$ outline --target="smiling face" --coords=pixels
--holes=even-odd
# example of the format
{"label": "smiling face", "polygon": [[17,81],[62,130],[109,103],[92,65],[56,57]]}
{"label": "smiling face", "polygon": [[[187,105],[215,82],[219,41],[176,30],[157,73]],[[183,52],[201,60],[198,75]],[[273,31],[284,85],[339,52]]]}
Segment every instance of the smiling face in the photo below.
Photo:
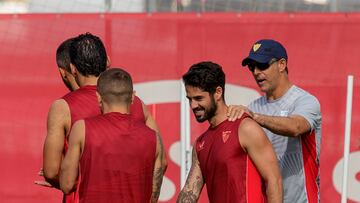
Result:
{"label": "smiling face", "polygon": [[201,123],[212,118],[215,114],[217,109],[217,106],[215,100],[214,95],[210,95],[210,93],[204,91],[197,87],[189,86],[191,85],[187,85],[185,86],[188,100],[191,108],[197,121]]}

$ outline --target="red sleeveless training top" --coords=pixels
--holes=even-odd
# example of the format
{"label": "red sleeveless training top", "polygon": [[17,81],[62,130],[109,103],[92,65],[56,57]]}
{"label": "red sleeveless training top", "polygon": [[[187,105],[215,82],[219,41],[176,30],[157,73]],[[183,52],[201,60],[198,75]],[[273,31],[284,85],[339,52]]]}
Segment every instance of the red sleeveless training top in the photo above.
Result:
{"label": "red sleeveless training top", "polygon": [[[78,120],[94,116],[101,114],[99,105],[96,94],[96,85],[88,85],[90,86],[85,86],[78,89],[74,91],[69,93],[62,97],[67,103],[69,107],[71,115],[71,126]],[[143,114],[142,103],[141,101],[136,95],[133,102],[130,107],[130,112],[133,118],[138,121],[145,122],[144,113]]]}
{"label": "red sleeveless training top", "polygon": [[85,144],[82,156],[80,162],[80,172],[82,179],[79,188],[79,195],[80,203],[106,203],[110,202],[125,203],[145,203],[150,201],[152,190],[152,182],[156,149],[156,135],[154,131],[147,127],[144,123],[136,122],[128,115],[114,112],[85,119]]}
{"label": "red sleeveless training top", "polygon": [[247,154],[241,147],[238,137],[238,128],[242,120],[249,115],[245,115],[241,118],[233,122],[226,120],[221,123],[217,126],[209,129],[196,140],[196,150],[202,174],[204,178],[207,189],[209,201],[212,203],[261,203],[266,202],[266,197],[261,177]]}
{"label": "red sleeveless training top", "polygon": [[[101,114],[101,112],[97,98],[96,94],[96,90],[97,90],[95,85],[89,85],[80,88],[63,96],[62,99],[64,99],[68,105],[70,110],[71,120],[71,126],[77,121],[88,117],[92,117]],[[141,100],[135,95],[132,105],[130,106],[130,110],[132,117],[136,120],[144,123],[145,121]],[[63,203],[78,203],[76,191],[72,193],[64,196]],[[68,147],[67,138],[68,135],[66,135],[66,139],[64,141],[64,155],[66,152]]]}

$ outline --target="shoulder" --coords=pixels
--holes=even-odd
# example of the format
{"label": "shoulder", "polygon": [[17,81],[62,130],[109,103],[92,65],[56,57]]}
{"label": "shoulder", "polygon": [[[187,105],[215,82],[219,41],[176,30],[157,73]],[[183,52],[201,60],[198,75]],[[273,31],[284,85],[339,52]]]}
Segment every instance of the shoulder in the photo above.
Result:
{"label": "shoulder", "polygon": [[78,143],[82,142],[83,139],[84,141],[85,133],[85,121],[83,120],[79,120],[75,122],[72,127],[71,130],[69,138],[69,143]]}
{"label": "shoulder", "polygon": [[240,123],[238,127],[238,136],[242,147],[245,148],[251,143],[258,142],[263,140],[267,137],[266,136],[263,130],[259,124],[251,118],[249,117],[245,117]]}
{"label": "shoulder", "polygon": [[77,121],[73,124],[72,129],[72,130],[84,128],[85,126],[85,121],[86,120],[82,119]]}
{"label": "shoulder", "polygon": [[62,99],[67,100],[67,99],[72,97],[73,95],[77,94],[77,92],[81,89],[77,89],[77,90],[69,92],[62,97]]}
{"label": "shoulder", "polygon": [[293,91],[296,97],[297,97],[296,101],[299,102],[304,103],[311,104],[315,106],[320,106],[320,103],[318,99],[313,95],[307,91],[297,86],[295,86]]}
{"label": "shoulder", "polygon": [[143,122],[137,120],[133,118],[130,119],[132,119],[131,123],[132,122],[134,127],[134,131],[138,133],[140,132],[144,134],[147,134],[152,136],[156,136],[157,134],[158,133],[149,127]]}
{"label": "shoulder", "polygon": [[134,97],[134,102],[138,102],[143,103],[143,102],[136,94]]}
{"label": "shoulder", "polygon": [[67,114],[69,114],[70,110],[67,102],[63,99],[59,99],[57,100],[56,100],[51,104],[49,112],[49,117],[50,115],[59,116],[63,116]]}
{"label": "shoulder", "polygon": [[260,129],[261,131],[261,128],[258,123],[251,118],[252,117],[247,116],[245,117],[240,121],[238,126],[238,130],[244,133],[250,133],[254,131],[255,130]]}

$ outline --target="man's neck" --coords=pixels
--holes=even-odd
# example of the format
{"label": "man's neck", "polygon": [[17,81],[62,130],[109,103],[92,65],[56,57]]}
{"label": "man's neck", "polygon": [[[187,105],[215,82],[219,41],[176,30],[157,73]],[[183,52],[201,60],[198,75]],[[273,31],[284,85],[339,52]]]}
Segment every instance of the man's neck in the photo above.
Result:
{"label": "man's neck", "polygon": [[279,82],[279,83],[276,89],[275,89],[271,92],[266,93],[266,96],[268,101],[272,101],[276,100],[280,98],[284,95],[285,95],[287,91],[291,88],[293,84],[287,79],[284,80]]}
{"label": "man's neck", "polygon": [[97,83],[98,77],[94,76],[79,76],[78,79],[79,86],[82,87],[92,85],[97,85]]}
{"label": "man's neck", "polygon": [[215,127],[221,123],[225,120],[228,119],[227,115],[228,106],[223,102],[219,102],[217,107],[217,111],[216,111],[214,116],[208,120],[209,123],[211,127]]}
{"label": "man's neck", "polygon": [[103,110],[103,114],[112,112],[116,112],[124,114],[130,114],[130,104],[128,105],[120,105],[116,104],[118,105],[104,104],[103,102],[104,107]]}

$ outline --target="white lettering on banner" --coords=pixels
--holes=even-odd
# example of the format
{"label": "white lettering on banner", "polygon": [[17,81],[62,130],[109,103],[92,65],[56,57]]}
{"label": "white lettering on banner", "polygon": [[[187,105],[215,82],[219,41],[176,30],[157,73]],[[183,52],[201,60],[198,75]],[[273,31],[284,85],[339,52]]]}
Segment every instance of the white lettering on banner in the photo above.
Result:
{"label": "white lettering on banner", "polygon": [[[134,88],[136,95],[140,97],[146,105],[155,104],[176,103],[180,103],[181,95],[181,84],[180,80],[163,80],[159,81],[153,81],[141,83],[134,84]],[[226,84],[226,94],[225,99],[228,104],[238,104],[247,105],[253,100],[259,97],[260,95],[257,91],[253,89],[230,84]],[[164,175],[163,183],[160,194],[159,201],[168,201],[175,196],[176,188],[175,183]],[[168,150],[170,160],[180,167],[180,142],[178,141],[173,142]]]}
{"label": "white lettering on banner", "polygon": [[[353,201],[360,202],[360,151],[358,151],[350,153],[349,160],[348,184],[348,188],[347,195],[348,199],[349,199]],[[342,186],[343,168],[344,161],[342,157],[337,163],[334,169],[332,178],[335,189],[341,194],[342,190]]]}

